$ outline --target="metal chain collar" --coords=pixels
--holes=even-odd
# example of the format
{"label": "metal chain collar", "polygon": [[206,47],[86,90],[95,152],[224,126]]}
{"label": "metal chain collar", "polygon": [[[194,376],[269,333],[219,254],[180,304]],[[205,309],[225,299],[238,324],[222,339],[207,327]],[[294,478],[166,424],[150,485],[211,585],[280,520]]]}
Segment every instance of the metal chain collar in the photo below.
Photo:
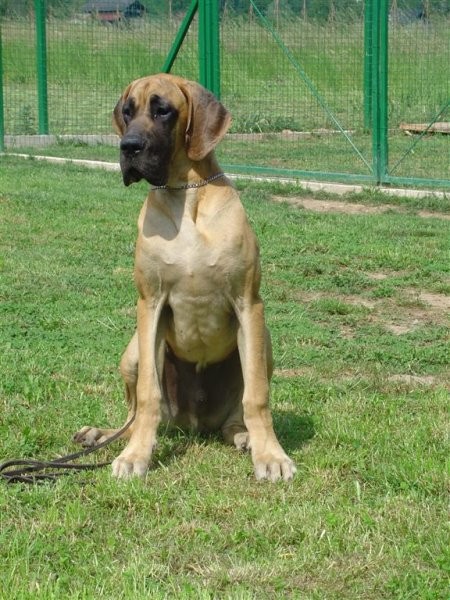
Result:
{"label": "metal chain collar", "polygon": [[166,185],[151,187],[151,191],[162,189],[175,190],[191,189],[198,188],[202,187],[213,181],[225,176],[225,173],[221,172],[210,176],[205,179],[195,183],[186,184],[182,186],[177,187],[173,187]]}

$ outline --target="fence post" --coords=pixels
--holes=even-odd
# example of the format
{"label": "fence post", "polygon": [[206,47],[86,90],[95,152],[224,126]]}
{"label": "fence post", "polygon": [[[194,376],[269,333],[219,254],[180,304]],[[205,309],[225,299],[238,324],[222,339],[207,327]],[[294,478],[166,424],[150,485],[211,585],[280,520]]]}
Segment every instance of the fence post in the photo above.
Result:
{"label": "fence post", "polygon": [[46,0],[35,0],[36,39],[37,75],[38,101],[38,130],[39,134],[49,134],[48,119],[48,100],[47,77],[46,17]]}
{"label": "fence post", "polygon": [[3,85],[3,66],[2,43],[2,33],[1,16],[0,18],[0,152],[3,152],[5,149],[5,137],[4,114],[4,108]]}
{"label": "fence post", "polygon": [[371,130],[372,120],[372,67],[373,45],[372,31],[373,25],[373,0],[365,0],[364,9],[364,83],[363,81],[364,89],[364,130],[367,132]]}
{"label": "fence post", "polygon": [[372,40],[373,44],[372,73],[372,137],[373,159],[373,173],[378,185],[386,179],[388,163],[388,116],[387,112],[388,96],[388,0],[373,0],[373,8],[372,12],[373,24]]}
{"label": "fence post", "polygon": [[198,8],[199,16],[199,30],[198,35],[199,53],[200,83],[212,92],[218,98],[220,98],[220,41],[219,18],[219,0],[199,0]]}
{"label": "fence post", "polygon": [[186,36],[192,21],[198,8],[198,0],[192,0],[187,12],[183,20],[164,64],[162,68],[162,72],[169,73]]}

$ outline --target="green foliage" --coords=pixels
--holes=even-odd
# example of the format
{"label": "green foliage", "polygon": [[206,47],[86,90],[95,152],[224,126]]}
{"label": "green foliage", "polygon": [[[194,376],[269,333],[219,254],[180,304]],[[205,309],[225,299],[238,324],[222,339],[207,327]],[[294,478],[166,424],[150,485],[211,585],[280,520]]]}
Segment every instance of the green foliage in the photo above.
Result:
{"label": "green foliage", "polygon": [[29,105],[23,105],[20,110],[19,115],[18,134],[33,135],[37,134],[36,119],[32,109]]}

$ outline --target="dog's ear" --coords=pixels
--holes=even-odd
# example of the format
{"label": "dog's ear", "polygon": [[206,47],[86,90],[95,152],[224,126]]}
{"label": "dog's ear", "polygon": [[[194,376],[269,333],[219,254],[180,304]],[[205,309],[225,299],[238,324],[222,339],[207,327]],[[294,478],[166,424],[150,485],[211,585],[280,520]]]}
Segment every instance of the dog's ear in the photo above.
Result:
{"label": "dog's ear", "polygon": [[114,129],[121,138],[126,130],[126,125],[123,118],[122,109],[123,105],[125,101],[128,97],[131,86],[130,84],[126,89],[121,97],[117,103],[113,111],[113,117],[112,121]]}
{"label": "dog's ear", "polygon": [[123,119],[122,112],[123,101],[121,97],[115,107],[113,113],[113,118],[112,120],[113,126],[118,135],[121,137],[123,136],[125,129],[125,123]]}
{"label": "dog's ear", "polygon": [[222,139],[230,126],[232,120],[231,115],[223,105],[217,100],[213,94],[195,82],[186,81],[181,87],[182,91],[186,97],[188,105],[188,117],[185,137],[187,154],[190,159],[196,161],[201,160],[209,154]]}

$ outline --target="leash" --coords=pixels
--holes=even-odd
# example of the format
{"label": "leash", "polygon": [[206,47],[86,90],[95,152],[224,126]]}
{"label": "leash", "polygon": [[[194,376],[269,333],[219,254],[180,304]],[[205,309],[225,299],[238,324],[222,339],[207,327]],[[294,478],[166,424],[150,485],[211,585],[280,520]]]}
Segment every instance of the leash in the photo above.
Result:
{"label": "leash", "polygon": [[86,456],[101,449],[115,441],[130,427],[136,417],[135,412],[127,423],[113,435],[99,444],[71,454],[48,461],[43,460],[23,459],[14,459],[6,461],[0,464],[0,478],[8,483],[40,483],[46,481],[56,481],[60,476],[68,474],[74,471],[86,471],[104,467],[112,463],[112,461],[93,463],[73,463],[78,459]]}

